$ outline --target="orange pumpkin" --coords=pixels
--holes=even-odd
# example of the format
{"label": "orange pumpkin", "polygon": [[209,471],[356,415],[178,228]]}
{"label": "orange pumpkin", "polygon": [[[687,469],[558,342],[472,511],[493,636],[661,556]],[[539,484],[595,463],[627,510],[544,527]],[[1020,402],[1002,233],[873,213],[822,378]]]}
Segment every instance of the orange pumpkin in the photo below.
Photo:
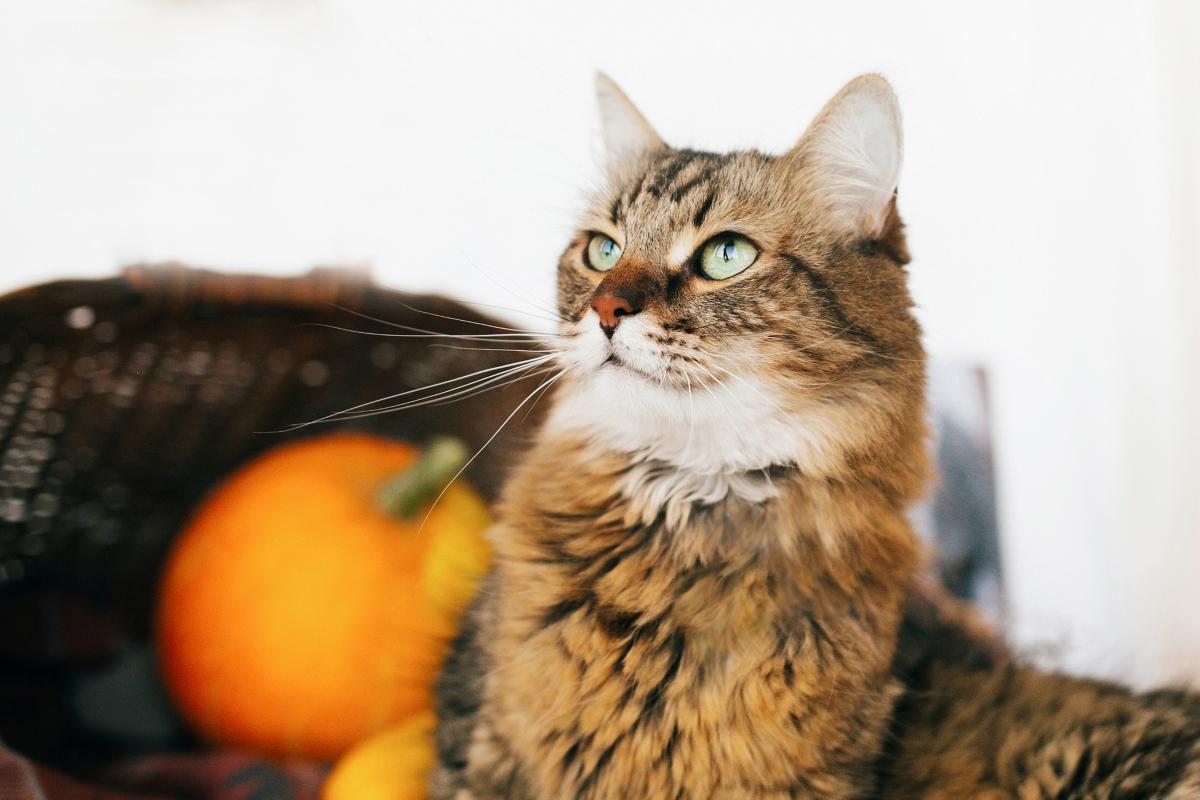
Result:
{"label": "orange pumpkin", "polygon": [[488,565],[490,552],[482,533],[489,520],[483,501],[460,480],[450,485],[431,511],[429,504],[462,462],[464,447],[450,439],[434,444],[421,459],[410,445],[357,434],[333,434],[277,448],[238,470],[206,500],[176,544],[167,565],[161,591],[157,629],[161,666],[169,689],[186,718],[205,739],[277,756],[303,756],[332,760],[365,736],[431,707],[431,687],[458,619]]}

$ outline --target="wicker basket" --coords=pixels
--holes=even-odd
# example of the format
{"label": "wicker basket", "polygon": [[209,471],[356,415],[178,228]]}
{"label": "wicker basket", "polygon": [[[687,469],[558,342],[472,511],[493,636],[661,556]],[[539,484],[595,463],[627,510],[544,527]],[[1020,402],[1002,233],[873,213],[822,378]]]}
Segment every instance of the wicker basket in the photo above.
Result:
{"label": "wicker basket", "polygon": [[[0,298],[0,621],[7,635],[0,637],[0,739],[28,753],[58,764],[98,748],[78,727],[65,699],[79,675],[147,639],[156,580],[164,552],[200,498],[233,468],[259,452],[289,439],[346,427],[419,442],[436,433],[451,433],[479,448],[535,383],[519,382],[460,402],[276,432],[364,402],[520,358],[507,352],[437,347],[437,339],[369,335],[351,330],[396,334],[390,323],[452,333],[483,332],[490,319],[443,298],[407,295],[375,286],[359,273],[319,269],[295,280],[224,275],[170,266],[133,267],[111,280],[54,282]],[[471,466],[468,477],[489,498],[540,409],[517,416]]]}

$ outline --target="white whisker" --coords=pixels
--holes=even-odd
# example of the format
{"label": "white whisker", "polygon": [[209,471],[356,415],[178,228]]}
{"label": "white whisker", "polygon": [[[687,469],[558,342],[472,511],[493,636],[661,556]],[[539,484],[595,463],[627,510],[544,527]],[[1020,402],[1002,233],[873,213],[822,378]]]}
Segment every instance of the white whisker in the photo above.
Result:
{"label": "white whisker", "polygon": [[[427,330],[369,315],[351,308],[337,304],[330,304],[335,308],[360,318],[387,326],[401,329],[426,333],[439,333]],[[437,316],[444,316],[431,312],[426,312],[403,303],[400,304],[416,312]],[[515,331],[522,333],[535,333],[489,325],[488,327],[495,327],[501,330]],[[446,317],[455,321],[467,322],[469,321]]]}
{"label": "white whisker", "polygon": [[457,300],[456,302],[471,306],[477,306],[485,308],[490,308],[514,313],[523,314],[532,318],[554,323],[564,323],[571,321],[555,311],[553,316],[547,316],[540,314],[536,314],[527,310],[494,304],[475,301]]}
{"label": "white whisker", "polygon": [[525,366],[535,366],[554,358],[554,353],[543,356],[487,367],[465,375],[458,376],[425,386],[419,387],[362,403],[347,408],[303,423],[295,423],[284,430],[292,430],[336,419],[340,416],[405,396],[446,385],[468,380],[475,377],[498,371],[505,375],[509,370],[516,371]]}
{"label": "white whisker", "polygon": [[487,347],[470,347],[455,345],[436,343],[428,346],[447,349],[469,351],[496,352],[537,353],[547,353],[560,354],[565,351],[560,350],[532,349],[499,348]]}
{"label": "white whisker", "polygon": [[[432,404],[436,401],[446,401],[472,395],[485,387],[494,388],[497,383],[518,374],[546,363],[549,359],[537,359],[532,362],[519,362],[507,369],[481,378],[464,385],[450,387],[435,393],[403,402],[377,408],[355,412],[339,412],[337,419],[354,419],[392,411],[408,409]],[[430,386],[421,389],[434,388]]]}
{"label": "white whisker", "polygon": [[540,390],[551,385],[565,374],[566,369],[557,373],[537,387],[524,398],[500,424],[495,431],[476,452],[458,471],[444,487],[434,500],[425,516],[419,529],[423,529],[424,525],[448,489],[494,440],[522,407]]}
{"label": "white whisker", "polygon": [[689,375],[685,372],[684,376],[687,382],[690,414],[688,437],[685,444],[685,457],[691,453],[692,440],[694,434],[696,417],[694,399],[691,380]]}
{"label": "white whisker", "polygon": [[557,310],[545,306],[522,296],[501,283],[476,264],[473,259],[467,256],[467,263],[489,281],[511,296],[539,310],[550,314],[563,322],[568,321],[563,319]]}
{"label": "white whisker", "polygon": [[525,333],[530,332],[525,330],[503,326],[432,312],[414,307],[405,303],[400,303],[400,305],[416,313],[456,322],[484,327],[497,330],[506,331],[512,333]]}
{"label": "white whisker", "polygon": [[435,395],[402,403],[343,416],[339,420],[350,420],[425,407],[438,407],[455,403],[512,385],[528,378],[532,375],[544,374],[544,372],[531,372],[537,365],[520,369],[514,378],[512,372],[502,374],[471,385]]}
{"label": "white whisker", "polygon": [[[722,400],[717,395],[709,384],[701,382],[701,384],[709,393],[713,399],[722,409],[728,418],[732,418],[732,412],[729,406]],[[731,392],[730,388],[722,381],[705,367],[698,364],[696,366],[708,376],[716,387],[723,390],[727,395]]]}
{"label": "white whisker", "polygon": [[508,333],[486,334],[456,334],[435,332],[413,327],[394,324],[393,326],[407,329],[416,332],[400,334],[356,329],[325,323],[310,322],[298,324],[302,326],[322,327],[354,334],[387,338],[410,338],[414,339],[431,338],[445,338],[472,341],[515,343],[529,342],[562,337],[557,334],[529,333],[519,334]]}
{"label": "white whisker", "polygon": [[712,366],[717,369],[735,379],[754,392],[762,399],[782,414],[786,414],[785,410],[775,402],[769,398],[760,390],[755,386],[738,375],[714,362]]}
{"label": "white whisker", "polygon": [[[527,420],[530,414],[543,397],[549,392],[549,384],[545,384],[536,391],[541,391],[542,393],[529,407],[522,419],[522,425]],[[549,372],[553,372],[555,368],[551,366],[551,368],[532,374],[537,375],[547,374]]]}

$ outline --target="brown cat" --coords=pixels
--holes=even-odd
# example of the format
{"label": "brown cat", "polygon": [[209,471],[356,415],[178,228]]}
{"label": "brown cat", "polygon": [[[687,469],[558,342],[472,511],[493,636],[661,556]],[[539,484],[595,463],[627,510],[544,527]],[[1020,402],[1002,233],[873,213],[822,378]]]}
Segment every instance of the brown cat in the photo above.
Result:
{"label": "brown cat", "polygon": [[1011,664],[1003,669],[983,669],[935,659],[916,672],[893,720],[894,737],[880,767],[881,781],[877,796],[902,800],[956,800],[966,798],[1037,800],[1134,800],[1138,798],[1200,799],[1200,696],[1179,691],[1160,691],[1139,695],[1112,684],[1044,673]]}
{"label": "brown cat", "polygon": [[[740,798],[969,797],[1001,785],[1016,797],[1018,784],[956,769],[950,794],[926,794],[935,766],[915,767],[938,746],[938,721],[953,713],[908,694],[902,726],[893,712],[903,689],[891,671],[905,599],[918,570],[918,548],[904,511],[927,481],[923,352],[906,285],[907,252],[894,198],[901,157],[900,117],[894,94],[882,77],[864,75],[837,93],[791,151],[776,157],[748,151],[723,155],[668,148],[613,83],[598,79],[610,178],[559,262],[560,381],[538,441],[509,480],[492,533],[495,569],[467,618],[439,685],[439,764],[430,782],[434,800],[610,798]],[[985,741],[962,758],[994,759]]]}

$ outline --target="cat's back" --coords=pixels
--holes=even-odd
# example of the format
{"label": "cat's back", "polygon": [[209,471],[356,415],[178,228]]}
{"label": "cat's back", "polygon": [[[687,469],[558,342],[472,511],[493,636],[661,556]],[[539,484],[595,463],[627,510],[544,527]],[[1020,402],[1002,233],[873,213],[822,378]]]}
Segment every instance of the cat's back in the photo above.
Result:
{"label": "cat's back", "polygon": [[960,798],[1019,798],[1023,800],[1183,800],[1200,799],[1200,697],[1183,691],[1160,691],[1138,695],[1118,685],[1010,666],[999,669],[977,669],[941,664],[933,666],[899,705],[893,729],[896,745],[885,771],[882,795],[897,800],[956,800]]}

